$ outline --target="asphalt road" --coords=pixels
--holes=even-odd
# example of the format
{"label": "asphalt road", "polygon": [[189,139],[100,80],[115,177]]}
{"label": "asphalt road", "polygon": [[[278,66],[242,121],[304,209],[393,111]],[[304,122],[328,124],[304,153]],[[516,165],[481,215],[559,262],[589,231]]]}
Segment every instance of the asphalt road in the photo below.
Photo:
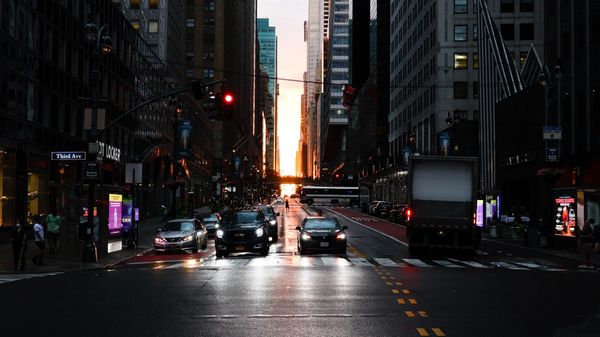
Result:
{"label": "asphalt road", "polygon": [[445,254],[415,258],[408,255],[406,246],[392,235],[383,235],[368,228],[374,223],[342,219],[348,226],[350,250],[347,256],[297,256],[295,227],[306,214],[299,205],[293,204],[287,214],[280,208],[280,241],[272,246],[268,258],[247,255],[215,260],[213,247],[195,254],[146,255],[112,270],[77,272],[28,278],[0,285],[2,336],[500,336],[600,336],[600,272],[577,270],[572,264],[546,257],[520,255],[494,248],[482,249],[476,256],[449,256]]}

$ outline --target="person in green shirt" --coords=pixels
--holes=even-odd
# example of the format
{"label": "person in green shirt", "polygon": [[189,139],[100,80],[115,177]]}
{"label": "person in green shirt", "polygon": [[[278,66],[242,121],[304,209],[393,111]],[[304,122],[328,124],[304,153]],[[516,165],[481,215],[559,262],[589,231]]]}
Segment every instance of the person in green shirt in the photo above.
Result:
{"label": "person in green shirt", "polygon": [[47,232],[49,240],[49,252],[51,255],[58,251],[60,244],[60,233],[61,219],[60,215],[57,215],[53,209],[46,218]]}

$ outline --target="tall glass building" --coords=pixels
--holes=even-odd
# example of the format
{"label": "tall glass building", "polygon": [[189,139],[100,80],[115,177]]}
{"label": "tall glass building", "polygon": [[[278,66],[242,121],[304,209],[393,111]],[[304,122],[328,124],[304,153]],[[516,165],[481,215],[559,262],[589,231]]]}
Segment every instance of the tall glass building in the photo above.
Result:
{"label": "tall glass building", "polygon": [[263,65],[265,70],[269,77],[268,84],[268,91],[271,99],[270,110],[265,112],[267,123],[267,132],[268,134],[266,150],[266,160],[267,168],[276,171],[277,165],[277,141],[278,137],[277,130],[277,45],[276,27],[269,26],[269,18],[257,18],[257,32],[259,47],[259,63]]}

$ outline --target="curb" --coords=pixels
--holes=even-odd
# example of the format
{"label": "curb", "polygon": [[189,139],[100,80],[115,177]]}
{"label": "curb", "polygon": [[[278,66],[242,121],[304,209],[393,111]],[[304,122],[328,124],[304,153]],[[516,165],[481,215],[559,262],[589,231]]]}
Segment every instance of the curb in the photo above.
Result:
{"label": "curb", "polygon": [[128,257],[122,259],[116,262],[109,264],[103,265],[105,266],[101,268],[103,269],[110,269],[115,267],[120,264],[124,263],[138,256],[143,255],[153,250],[153,248],[146,248],[146,249],[137,254],[132,255]]}

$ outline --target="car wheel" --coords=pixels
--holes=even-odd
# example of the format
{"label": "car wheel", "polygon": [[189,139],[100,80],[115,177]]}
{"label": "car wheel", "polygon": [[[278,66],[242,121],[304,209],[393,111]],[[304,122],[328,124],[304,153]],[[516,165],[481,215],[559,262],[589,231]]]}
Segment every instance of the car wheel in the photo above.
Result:
{"label": "car wheel", "polygon": [[260,251],[260,255],[263,256],[267,256],[269,252],[269,246],[267,245]]}
{"label": "car wheel", "polygon": [[225,254],[224,256],[224,253],[221,253],[217,252],[216,254],[216,258],[224,258]]}
{"label": "car wheel", "polygon": [[207,248],[208,243],[208,239],[205,235],[204,240],[204,242],[201,247],[202,250],[206,250]]}
{"label": "car wheel", "polygon": [[278,233],[276,232],[272,237],[271,235],[272,241],[272,243],[274,243],[278,241]]}
{"label": "car wheel", "polygon": [[341,248],[343,249],[338,250],[338,254],[346,255],[347,251],[346,252],[346,248]]}

